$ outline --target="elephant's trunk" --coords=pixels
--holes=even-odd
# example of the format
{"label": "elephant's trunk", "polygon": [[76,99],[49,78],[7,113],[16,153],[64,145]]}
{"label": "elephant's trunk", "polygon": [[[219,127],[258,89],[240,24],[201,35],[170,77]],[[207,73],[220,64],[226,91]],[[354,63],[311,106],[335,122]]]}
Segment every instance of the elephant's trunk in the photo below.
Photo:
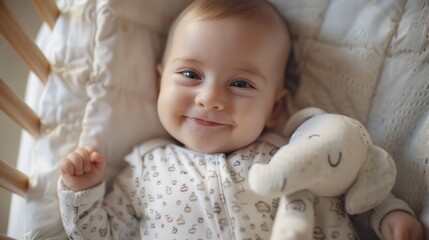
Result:
{"label": "elephant's trunk", "polygon": [[[291,144],[280,148],[271,161],[270,164],[255,164],[249,172],[249,183],[252,190],[259,194],[264,195],[280,196],[284,194],[288,194],[300,190],[305,189],[307,186],[315,184],[317,177],[307,177],[310,176],[314,176],[318,174],[317,167],[313,166],[308,166],[308,161],[302,161],[306,158],[315,158],[311,152],[296,151],[296,149],[303,149],[301,148],[296,148],[295,144]],[[288,167],[284,168],[284,161],[289,161]]]}

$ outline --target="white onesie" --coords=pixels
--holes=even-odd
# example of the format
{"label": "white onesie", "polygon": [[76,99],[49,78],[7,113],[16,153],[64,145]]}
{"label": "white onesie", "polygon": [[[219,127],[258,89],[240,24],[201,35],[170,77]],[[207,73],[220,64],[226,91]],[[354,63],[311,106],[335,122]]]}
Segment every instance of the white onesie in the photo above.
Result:
{"label": "white onesie", "polygon": [[[255,143],[230,154],[208,154],[195,152],[165,140],[154,140],[138,146],[125,158],[129,165],[116,179],[112,190],[102,202],[106,187],[104,183],[93,188],[76,193],[68,189],[59,180],[59,195],[63,224],[70,239],[196,239],[269,239],[278,205],[278,198],[257,195],[250,190],[247,179],[249,170],[254,163],[268,163],[275,152],[287,142],[275,134],[264,134]],[[322,224],[324,226],[347,226],[335,234],[357,237],[348,216],[337,212],[342,209],[334,211],[330,205],[332,223]],[[329,233],[330,229],[319,229],[325,233]]]}
{"label": "white onesie", "polygon": [[60,193],[61,210],[64,224],[69,237],[91,239],[103,238],[110,233],[114,239],[253,239],[269,239],[271,229],[277,208],[278,200],[267,196],[260,196],[250,191],[247,180],[248,171],[255,162],[267,163],[280,146],[287,142],[274,134],[267,134],[256,142],[240,150],[230,154],[206,154],[192,151],[163,140],[156,140],[143,144],[136,148],[126,158],[129,165],[118,177],[111,192],[102,203],[105,186],[102,184],[94,188],[75,193],[61,186]]}

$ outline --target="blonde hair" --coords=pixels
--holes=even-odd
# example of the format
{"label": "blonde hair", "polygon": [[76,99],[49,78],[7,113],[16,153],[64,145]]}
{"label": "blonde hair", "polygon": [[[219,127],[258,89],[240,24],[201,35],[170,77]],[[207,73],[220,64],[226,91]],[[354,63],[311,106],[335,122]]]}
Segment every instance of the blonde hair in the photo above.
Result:
{"label": "blonde hair", "polygon": [[187,6],[175,20],[170,29],[163,58],[164,60],[166,58],[166,54],[169,52],[170,42],[178,23],[182,21],[191,21],[216,20],[228,18],[236,18],[254,22],[260,24],[262,24],[268,27],[273,26],[280,27],[284,32],[287,39],[290,39],[288,29],[286,23],[279,13],[270,3],[265,0],[194,0],[191,4]]}

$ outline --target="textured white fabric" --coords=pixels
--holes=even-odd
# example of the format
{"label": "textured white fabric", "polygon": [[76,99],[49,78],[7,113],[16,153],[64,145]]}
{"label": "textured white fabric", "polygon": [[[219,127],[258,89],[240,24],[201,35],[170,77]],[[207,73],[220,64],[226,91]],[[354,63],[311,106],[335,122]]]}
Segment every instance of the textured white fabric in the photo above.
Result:
{"label": "textured white fabric", "polygon": [[[152,140],[137,147],[125,158],[130,165],[119,176],[115,182],[113,190],[103,202],[104,184],[90,189],[75,193],[59,183],[62,218],[69,237],[73,239],[236,239],[269,239],[278,204],[278,199],[267,195],[259,195],[250,190],[247,179],[250,167],[256,163],[267,164],[279,146],[283,145],[287,142],[275,134],[267,134],[260,138],[268,142],[258,141],[244,148],[229,154],[219,153],[209,154],[196,152],[161,140]],[[274,145],[277,141],[280,145]]]}
{"label": "textured white fabric", "polygon": [[[125,164],[121,158],[136,145],[145,140],[166,135],[157,118],[155,104],[157,93],[155,78],[155,60],[161,53],[163,38],[149,29],[135,22],[129,21],[115,14],[112,2],[106,0],[94,1],[81,1],[61,0],[57,2],[61,13],[49,38],[42,44],[48,47],[45,53],[51,63],[51,73],[40,99],[38,112],[42,119],[42,127],[43,135],[32,148],[31,175],[34,180],[27,202],[27,216],[26,237],[31,239],[64,238],[64,233],[61,229],[58,205],[55,187],[51,182],[58,178],[57,163],[60,158],[77,147],[88,145],[94,146],[108,157],[108,180],[112,179]],[[168,9],[165,1],[163,9]]]}
{"label": "textured white fabric", "polygon": [[[287,111],[288,115],[305,107],[314,106],[333,113],[341,113],[356,118],[365,124],[374,142],[387,150],[398,163],[398,175],[394,193],[413,205],[422,221],[429,227],[429,142],[429,69],[427,65],[429,58],[427,47],[429,42],[429,7],[426,0],[357,0],[353,1],[331,0],[271,0],[285,17],[292,32],[297,71],[301,81],[295,94],[289,94]],[[42,118],[43,136],[33,146],[23,144],[21,148],[31,152],[31,159],[20,159],[19,165],[31,165],[33,178],[48,180],[36,184],[52,187],[56,181],[56,164],[61,156],[78,146],[89,144],[95,146],[109,157],[109,182],[123,164],[122,157],[135,145],[149,138],[165,136],[155,113],[156,89],[154,65],[159,58],[168,27],[175,16],[191,0],[78,0],[57,0],[61,13],[51,34],[44,39],[43,48],[52,66],[52,73],[41,97],[37,111]],[[10,216],[19,219],[32,219],[37,218],[41,221],[60,221],[58,208],[47,212],[42,204],[52,204],[50,198],[56,201],[51,188],[45,198],[32,205],[34,198],[28,197],[28,216]],[[28,238],[62,237],[63,233],[56,236],[50,227],[43,228],[34,221],[29,221],[27,228]],[[51,178],[38,177],[52,172],[55,176]],[[14,208],[24,208],[15,204]]]}
{"label": "textured white fabric", "polygon": [[318,107],[328,112],[345,114],[359,120],[366,125],[374,143],[388,151],[396,162],[398,171],[393,193],[410,204],[429,232],[429,76],[429,49],[429,3],[423,0],[353,1],[330,0],[314,2],[310,0],[279,1],[273,1],[281,6],[281,10],[289,23],[292,34],[298,73],[301,82],[295,95],[290,96],[288,104],[289,114],[305,107]]}
{"label": "textured white fabric", "polygon": [[404,10],[396,31],[391,40],[390,46],[386,51],[386,58],[380,76],[379,84],[372,103],[372,107],[367,121],[368,129],[372,136],[374,142],[391,153],[397,164],[398,174],[394,191],[395,195],[405,200],[415,209],[416,213],[425,224],[429,234],[429,66],[429,5],[427,1],[421,0],[412,0],[404,3]]}

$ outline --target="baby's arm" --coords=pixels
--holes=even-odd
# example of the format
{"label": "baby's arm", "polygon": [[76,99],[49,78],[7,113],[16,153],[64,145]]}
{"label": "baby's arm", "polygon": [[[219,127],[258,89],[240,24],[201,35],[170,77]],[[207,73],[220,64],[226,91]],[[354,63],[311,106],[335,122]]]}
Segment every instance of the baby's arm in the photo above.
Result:
{"label": "baby's arm", "polygon": [[138,218],[134,209],[133,199],[128,191],[135,191],[136,186],[133,181],[133,175],[134,173],[130,167],[126,168],[118,177],[115,181],[112,192],[104,198],[105,190],[105,183],[103,179],[105,168],[105,158],[100,154],[89,148],[80,148],[63,158],[60,163],[61,177],[58,183],[58,194],[60,201],[60,208],[62,216],[63,224],[69,238],[78,239],[140,239],[139,232]]}
{"label": "baby's arm", "polygon": [[392,211],[385,216],[382,220],[381,225],[381,234],[385,240],[424,240],[423,231],[421,223],[414,217],[408,213],[401,211]]}
{"label": "baby's arm", "polygon": [[423,231],[422,226],[414,216],[413,210],[410,208],[406,202],[390,194],[386,199],[370,211],[356,216],[354,219],[361,224],[366,225],[367,222],[382,240],[395,240],[399,239],[404,240],[423,240]]}
{"label": "baby's arm", "polygon": [[105,158],[101,154],[97,152],[93,149],[89,147],[80,148],[69,154],[65,157],[60,160],[60,169],[63,182],[65,186],[72,190],[76,192],[80,191],[97,186],[102,182],[104,178],[105,166]]}

